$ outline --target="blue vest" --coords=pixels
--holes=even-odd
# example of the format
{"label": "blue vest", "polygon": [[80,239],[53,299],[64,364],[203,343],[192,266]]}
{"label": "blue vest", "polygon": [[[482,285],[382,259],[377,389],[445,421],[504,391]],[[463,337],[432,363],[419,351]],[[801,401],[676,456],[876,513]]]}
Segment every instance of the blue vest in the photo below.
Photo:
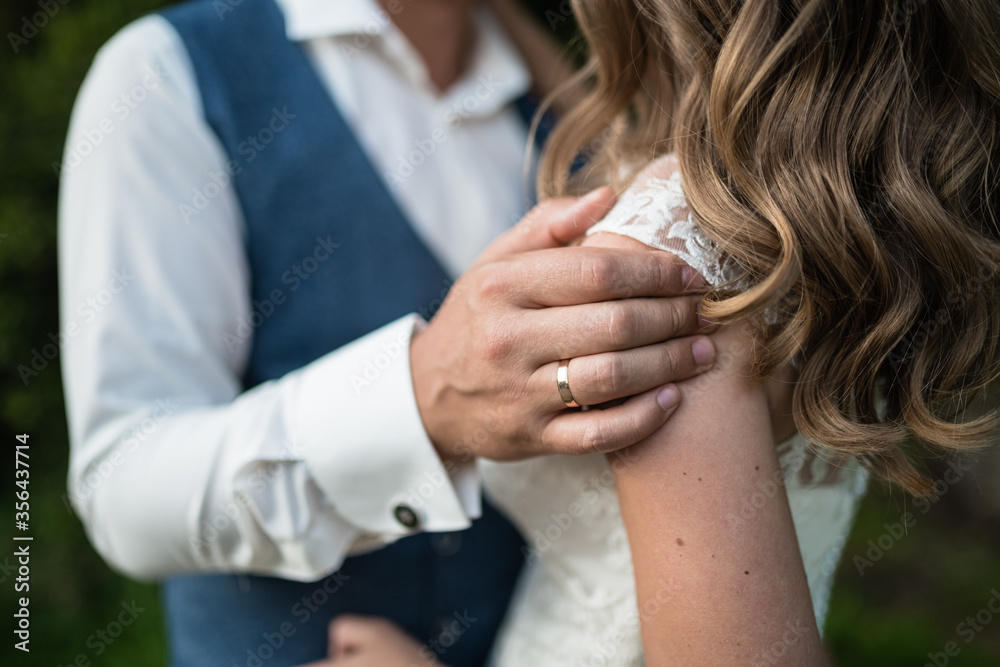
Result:
{"label": "blue vest", "polygon": [[[414,231],[339,112],[299,45],[286,39],[283,15],[273,0],[229,1],[220,17],[218,1],[196,0],[162,12],[184,41],[195,70],[207,120],[228,153],[231,178],[246,221],[246,245],[254,306],[265,317],[255,318],[251,354],[244,382],[246,388],[288,373],[408,313],[432,314],[450,284],[449,276]],[[483,517],[463,533],[414,535],[370,554],[348,558],[337,573],[319,582],[301,583],[261,576],[201,575],[172,578],[163,585],[173,666],[284,667],[319,660],[327,654],[327,622],[343,612],[387,616],[430,647],[451,667],[481,666],[486,658],[522,564],[520,535],[485,502]],[[266,304],[279,289],[285,300],[272,311]]]}

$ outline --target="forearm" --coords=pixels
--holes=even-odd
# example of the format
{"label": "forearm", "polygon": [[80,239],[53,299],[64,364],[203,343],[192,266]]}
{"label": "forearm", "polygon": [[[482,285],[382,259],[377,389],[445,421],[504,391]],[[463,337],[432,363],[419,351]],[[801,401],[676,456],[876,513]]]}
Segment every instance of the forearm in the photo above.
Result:
{"label": "forearm", "polygon": [[[204,571],[254,572],[307,581],[335,569],[359,534],[359,529],[339,515],[324,499],[297,452],[291,451],[292,443],[281,438],[280,408],[274,402],[275,387],[261,386],[234,405],[184,409],[169,399],[163,402],[169,409],[138,420],[138,412],[118,420],[124,427],[130,417],[136,421],[101,444],[102,436],[95,436],[84,442],[92,451],[103,450],[93,459],[84,456],[78,442],[74,449],[69,495],[96,550],[116,569],[139,579],[153,579],[182,573]],[[250,455],[245,446],[270,441]],[[288,499],[282,506],[272,501],[276,498]]]}
{"label": "forearm", "polygon": [[730,522],[751,497],[758,500],[761,485],[780,476],[765,389],[748,377],[745,364],[748,338],[732,328],[716,333],[720,361],[717,370],[681,385],[683,400],[674,418],[649,439],[633,447],[637,462],[619,471],[617,482],[634,561],[647,663],[653,667],[694,664],[765,664],[767,656],[781,655],[782,665],[829,665],[819,638],[807,582],[785,493],[765,497],[749,521]]}
{"label": "forearm", "polygon": [[[66,351],[67,390],[71,413],[72,450],[70,496],[100,553],[120,569],[143,578],[200,570],[248,571],[311,580],[335,569],[360,539],[373,548],[414,532],[398,521],[393,509],[402,502],[421,514],[423,530],[456,530],[468,527],[470,514],[478,514],[478,502],[463,505],[448,475],[459,468],[442,464],[424,432],[414,404],[405,355],[381,373],[378,392],[353,392],[351,380],[385,341],[406,334],[411,325],[405,318],[294,372],[234,397],[233,388],[195,376],[182,359],[175,359],[173,384],[142,360],[171,358],[171,351],[151,349],[132,358],[101,343],[101,326],[69,342]],[[129,387],[114,378],[132,376]],[[203,355],[203,365],[211,366],[211,358]]]}

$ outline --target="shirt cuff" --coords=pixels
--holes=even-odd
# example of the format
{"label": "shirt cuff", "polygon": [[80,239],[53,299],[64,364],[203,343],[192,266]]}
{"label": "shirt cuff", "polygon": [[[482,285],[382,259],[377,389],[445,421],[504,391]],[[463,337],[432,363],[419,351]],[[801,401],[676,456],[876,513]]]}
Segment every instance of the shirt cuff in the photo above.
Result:
{"label": "shirt cuff", "polygon": [[392,538],[418,531],[442,532],[466,529],[480,513],[480,484],[475,462],[444,465],[427,435],[417,407],[410,370],[410,342],[416,328],[425,324],[419,316],[411,313],[311,363],[301,371],[291,396],[289,421],[295,447],[299,448],[314,479],[338,514],[366,533]]}

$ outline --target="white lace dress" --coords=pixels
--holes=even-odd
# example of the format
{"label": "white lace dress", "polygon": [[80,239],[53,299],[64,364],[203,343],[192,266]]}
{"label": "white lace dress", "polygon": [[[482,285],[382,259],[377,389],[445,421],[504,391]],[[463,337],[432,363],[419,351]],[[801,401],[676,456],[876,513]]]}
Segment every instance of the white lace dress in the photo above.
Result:
{"label": "white lace dress", "polygon": [[[518,526],[529,545],[525,551],[527,563],[493,653],[490,667],[631,667],[644,665],[639,632],[640,615],[656,613],[656,609],[637,609],[631,557],[610,464],[603,454],[583,457],[553,456],[512,463],[480,462],[486,490],[492,501]],[[798,435],[778,445],[779,458],[817,620],[822,631],[836,565],[867,482],[867,472],[854,460],[834,462]],[[674,157],[666,156],[644,171],[604,220],[588,232],[615,232],[677,255],[715,286],[729,280],[732,270],[716,246],[704,236],[688,211]],[[759,495],[750,496],[740,514],[725,521],[749,520],[765,499],[782,489],[773,483],[762,484]],[[650,604],[669,604],[673,593],[668,583]]]}

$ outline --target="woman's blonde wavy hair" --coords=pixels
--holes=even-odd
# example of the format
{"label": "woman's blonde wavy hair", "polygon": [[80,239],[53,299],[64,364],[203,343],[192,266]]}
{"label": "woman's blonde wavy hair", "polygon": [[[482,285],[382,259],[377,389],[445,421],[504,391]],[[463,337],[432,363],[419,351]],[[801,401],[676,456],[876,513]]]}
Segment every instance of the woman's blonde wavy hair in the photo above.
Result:
{"label": "woman's blonde wavy hair", "polygon": [[[591,48],[581,79],[590,82],[589,94],[557,126],[540,161],[539,192],[549,196],[580,191],[600,181],[622,186],[653,158],[676,152],[691,211],[705,233],[738,263],[752,287],[749,291],[715,290],[706,295],[705,315],[723,322],[756,318],[772,305],[785,314],[781,325],[764,331],[755,360],[761,378],[799,357],[801,368],[794,394],[794,416],[800,433],[834,452],[857,457],[870,468],[917,494],[931,493],[931,484],[913,463],[924,455],[964,451],[983,442],[997,424],[996,414],[965,419],[965,408],[1000,376],[1000,235],[997,186],[1000,182],[1000,4],[992,0],[742,0],[572,0],[580,26]],[[570,169],[582,152],[588,156],[585,168]]]}

